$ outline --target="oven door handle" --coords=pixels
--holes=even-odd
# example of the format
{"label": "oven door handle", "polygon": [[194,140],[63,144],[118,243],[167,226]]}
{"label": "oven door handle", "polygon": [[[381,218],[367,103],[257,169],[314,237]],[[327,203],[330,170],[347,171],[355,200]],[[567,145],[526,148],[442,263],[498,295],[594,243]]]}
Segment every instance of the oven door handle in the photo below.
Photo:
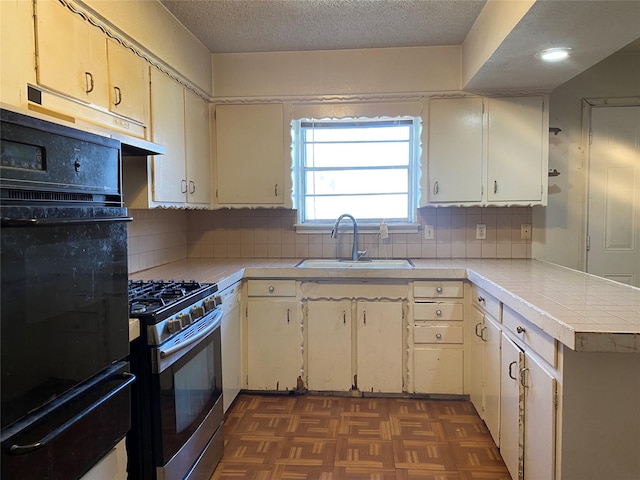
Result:
{"label": "oven door handle", "polygon": [[[198,341],[204,337],[208,335],[214,330],[220,326],[220,320],[213,322],[209,325],[196,334],[186,340],[185,341],[168,348],[159,350],[159,355],[161,359],[167,358],[169,356],[181,350]],[[220,317],[222,312],[216,312]]]}
{"label": "oven door handle", "polygon": [[29,453],[42,448],[59,436],[75,424],[130,385],[136,380],[136,376],[132,373],[128,372],[124,372],[120,375],[124,382],[94,403],[87,407],[81,412],[61,425],[38,441],[27,445],[11,445],[8,449],[9,453],[13,455],[17,455]]}
{"label": "oven door handle", "polygon": [[76,225],[101,223],[124,222],[128,222],[133,221],[133,217],[91,217],[52,219],[42,218],[22,218],[14,219],[3,217],[1,221],[1,226],[5,228],[10,227],[30,227]]}

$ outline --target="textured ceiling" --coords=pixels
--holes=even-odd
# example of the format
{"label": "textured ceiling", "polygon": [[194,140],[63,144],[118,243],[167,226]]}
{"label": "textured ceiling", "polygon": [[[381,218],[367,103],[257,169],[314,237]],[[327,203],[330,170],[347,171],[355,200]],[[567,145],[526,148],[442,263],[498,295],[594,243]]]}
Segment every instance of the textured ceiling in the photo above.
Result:
{"label": "textured ceiling", "polygon": [[209,0],[161,0],[162,4],[202,42],[213,53],[322,50],[386,47],[454,45],[461,45],[484,5],[484,0]]}

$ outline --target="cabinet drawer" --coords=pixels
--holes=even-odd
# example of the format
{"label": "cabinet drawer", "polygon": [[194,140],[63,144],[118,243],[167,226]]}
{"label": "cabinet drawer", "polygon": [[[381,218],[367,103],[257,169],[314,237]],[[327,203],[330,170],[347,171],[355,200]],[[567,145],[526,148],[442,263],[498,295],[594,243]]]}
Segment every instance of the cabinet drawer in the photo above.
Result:
{"label": "cabinet drawer", "polygon": [[438,325],[422,325],[414,327],[414,343],[439,344],[463,344],[463,331],[462,326]]}
{"label": "cabinet drawer", "polygon": [[419,281],[414,283],[414,298],[463,298],[463,281]]}
{"label": "cabinet drawer", "polygon": [[251,297],[254,296],[290,297],[296,297],[296,284],[295,280],[248,280],[248,286],[247,295]]}
{"label": "cabinet drawer", "polygon": [[487,313],[497,321],[501,321],[501,302],[497,299],[472,283],[471,288],[472,302]]}
{"label": "cabinet drawer", "polygon": [[525,345],[530,346],[532,350],[551,365],[556,367],[556,347],[555,340],[539,328],[511,309],[505,306],[503,312],[503,324],[514,336],[522,341]]}
{"label": "cabinet drawer", "polygon": [[463,320],[463,305],[459,303],[414,303],[414,321],[431,321],[435,320],[440,321],[459,321]]}

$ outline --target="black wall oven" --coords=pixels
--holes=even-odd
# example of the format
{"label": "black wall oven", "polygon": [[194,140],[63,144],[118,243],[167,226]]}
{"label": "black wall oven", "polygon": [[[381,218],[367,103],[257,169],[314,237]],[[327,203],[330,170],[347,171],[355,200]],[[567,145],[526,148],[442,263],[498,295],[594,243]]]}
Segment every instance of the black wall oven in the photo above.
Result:
{"label": "black wall oven", "polygon": [[140,281],[130,283],[130,314],[141,321],[141,336],[132,344],[131,359],[132,368],[139,379],[134,390],[132,428],[127,440],[130,462],[129,469],[130,479],[209,480],[223,452],[223,438],[222,434],[223,414],[221,353],[221,310],[216,301],[216,285],[187,282]]}
{"label": "black wall oven", "polygon": [[130,386],[135,379],[125,359],[129,352],[127,290],[127,210],[122,207],[120,143],[115,141],[2,109],[1,124],[0,212],[1,260],[1,470],[3,479],[24,478],[76,479],[85,473],[123,438],[130,426]]}

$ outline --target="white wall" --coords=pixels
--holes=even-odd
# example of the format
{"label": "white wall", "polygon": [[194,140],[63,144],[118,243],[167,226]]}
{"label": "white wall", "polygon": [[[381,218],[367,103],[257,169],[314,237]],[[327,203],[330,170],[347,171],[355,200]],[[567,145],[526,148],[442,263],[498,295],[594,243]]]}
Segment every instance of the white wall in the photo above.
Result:
{"label": "white wall", "polygon": [[554,90],[550,96],[550,127],[558,127],[563,130],[558,136],[550,135],[549,160],[549,168],[555,168],[561,172],[560,176],[549,178],[549,199],[547,208],[535,207],[533,211],[533,232],[532,257],[541,259],[578,269],[584,268],[580,247],[586,219],[585,191],[587,170],[583,163],[582,126],[582,98],[640,97],[640,53],[619,53],[611,56]]}

